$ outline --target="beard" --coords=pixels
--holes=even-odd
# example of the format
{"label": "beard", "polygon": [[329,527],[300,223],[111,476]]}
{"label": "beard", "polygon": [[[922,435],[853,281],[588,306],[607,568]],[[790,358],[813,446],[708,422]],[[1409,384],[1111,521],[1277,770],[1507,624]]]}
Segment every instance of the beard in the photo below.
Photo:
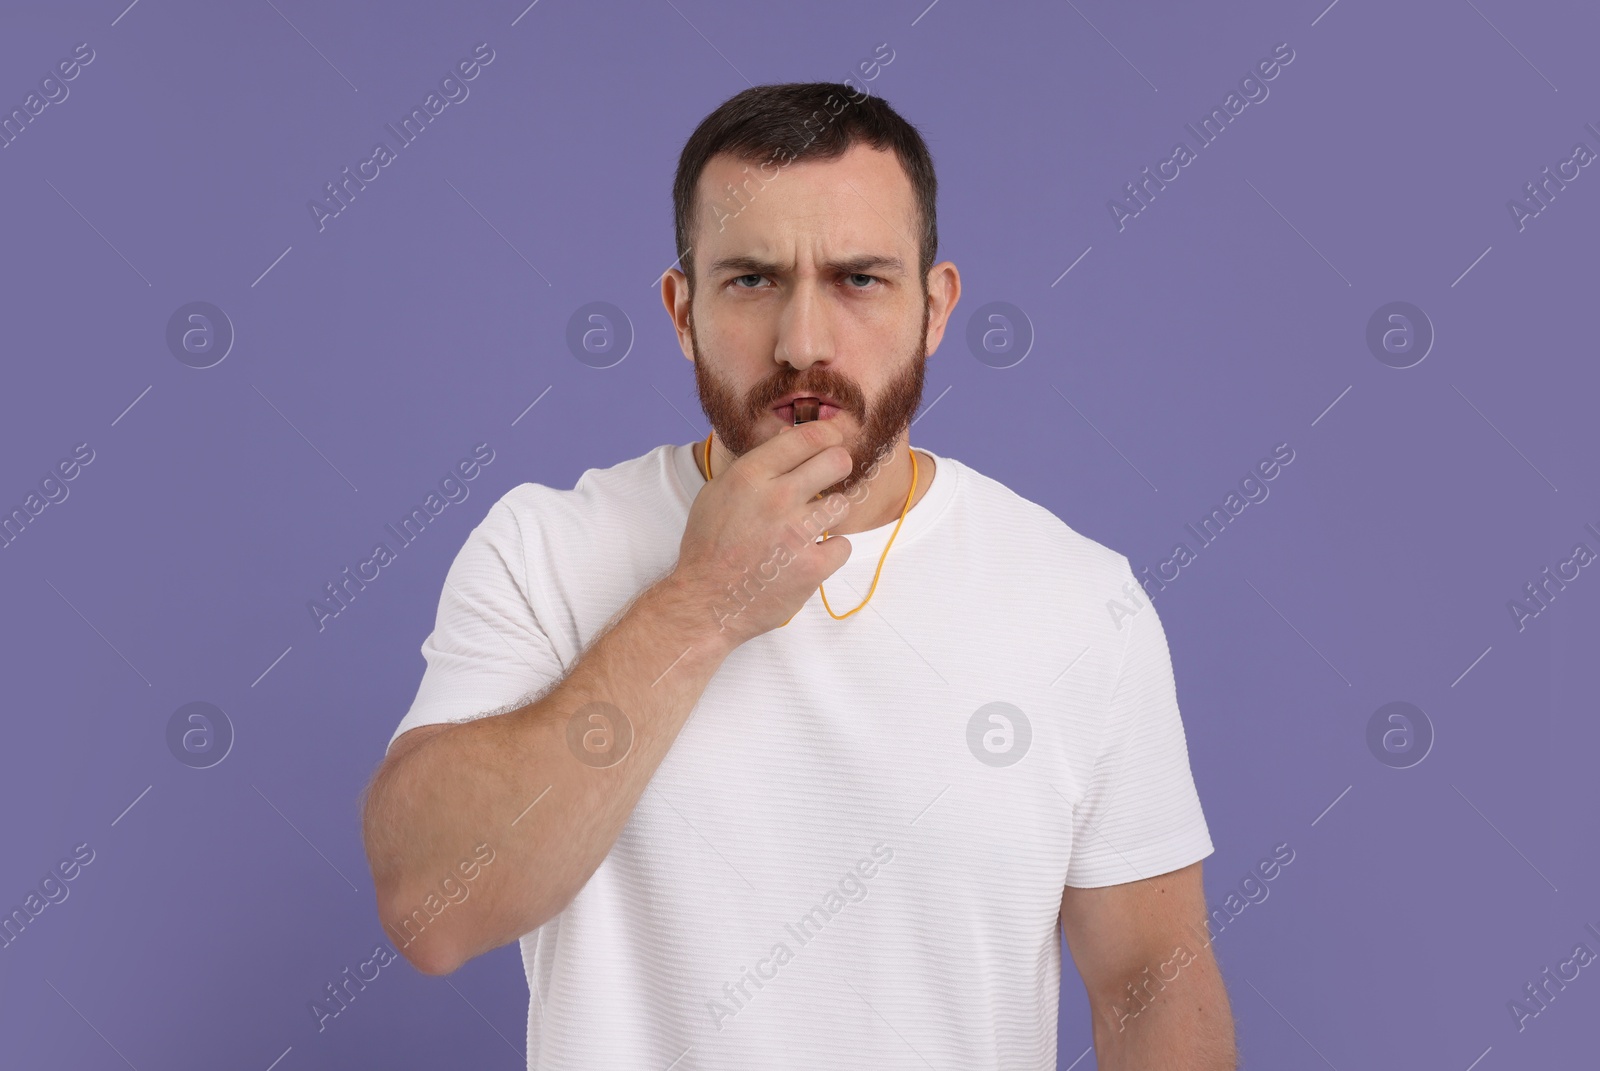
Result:
{"label": "beard", "polygon": [[773,375],[742,394],[711,370],[698,344],[691,310],[688,321],[694,357],[694,371],[701,407],[717,437],[736,458],[758,445],[755,426],[779,397],[791,392],[826,394],[837,400],[842,411],[854,417],[860,431],[844,443],[854,460],[851,473],[821,493],[824,498],[833,493],[847,494],[886,460],[890,448],[909,425],[921,402],[925,382],[927,329],[931,310],[924,295],[922,323],[912,353],[870,405],[857,385],[820,363],[802,373],[783,363]]}

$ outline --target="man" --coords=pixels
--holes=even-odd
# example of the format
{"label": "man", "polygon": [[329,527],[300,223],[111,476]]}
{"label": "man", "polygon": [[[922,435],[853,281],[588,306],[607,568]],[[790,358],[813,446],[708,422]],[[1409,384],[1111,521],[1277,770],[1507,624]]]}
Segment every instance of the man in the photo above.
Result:
{"label": "man", "polygon": [[1125,560],[962,462],[908,446],[928,356],[940,343],[961,288],[954,264],[936,263],[933,166],[921,136],[883,101],[819,83],[752,87],[703,120],[682,150],[674,188],[680,265],[662,279],[662,297],[693,370],[712,435],[584,474],[570,492],[527,483],[508,491],[469,537],[447,576],[419,690],[366,797],[363,820],[381,919],[414,966],[435,975],[518,938],[529,983],[528,1064],[531,1069],[1055,1068],[1062,933],[1090,997],[1099,1068],[1235,1068],[1231,1012],[1207,938],[1200,861],[1213,850],[1190,771],[1164,633]]}

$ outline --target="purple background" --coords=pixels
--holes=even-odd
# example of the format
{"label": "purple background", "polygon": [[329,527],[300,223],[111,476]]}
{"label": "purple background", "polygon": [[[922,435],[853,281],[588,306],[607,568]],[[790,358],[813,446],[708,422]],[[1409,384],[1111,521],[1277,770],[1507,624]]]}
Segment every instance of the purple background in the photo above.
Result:
{"label": "purple background", "polygon": [[[0,22],[0,108],[12,109],[81,41],[96,57],[0,156],[5,213],[0,508],[9,513],[81,441],[95,458],[0,556],[6,702],[0,907],[14,907],[79,843],[96,858],[0,957],[0,1064],[79,1068],[521,1067],[527,993],[515,944],[439,980],[397,961],[320,1033],[306,1004],[381,941],[354,803],[415,690],[445,568],[495,498],[524,480],[569,488],[580,474],[707,431],[655,283],[672,261],[670,183],[680,145],[705,113],[749,83],[845,78],[883,42],[894,58],[867,84],[924,131],[941,177],[941,256],[959,264],[966,291],[933,362],[912,440],[997,478],[1143,567],[1154,565],[1280,441],[1295,460],[1156,600],[1171,642],[1194,770],[1217,850],[1204,866],[1213,907],[1283,841],[1296,858],[1216,940],[1248,1067],[1523,1069],[1594,1061],[1600,963],[1519,1030],[1506,1004],[1600,925],[1595,718],[1600,569],[1587,568],[1521,630],[1506,604],[1581,541],[1600,551],[1593,361],[1599,175],[1582,174],[1520,231],[1506,204],[1583,142],[1600,152],[1596,8],[1572,2],[1115,4],[837,3],[357,3],[8,3]],[[496,459],[349,607],[319,632],[306,606],[481,441]],[[320,232],[306,207],[482,41],[496,56],[455,103]],[[1393,300],[1419,305],[1438,335],[1425,361],[1401,370],[1378,361],[1364,339],[1369,316]],[[195,300],[220,306],[237,334],[227,358],[207,370],[181,364],[164,340],[169,317]],[[193,700],[221,707],[237,735],[224,762],[193,770],[168,750],[168,719]],[[1437,737],[1421,764],[1392,769],[1368,750],[1368,719],[1396,699],[1419,705]],[[625,360],[596,370],[567,349],[568,318],[595,300],[621,308],[636,336]],[[968,322],[990,301],[1020,308],[1035,336],[1026,360],[996,369],[967,346]],[[1211,146],[1186,132],[1282,41],[1296,57]],[[1182,139],[1199,157],[1119,231],[1106,205]],[[1064,967],[1060,1067],[1090,1045],[1085,997]]]}

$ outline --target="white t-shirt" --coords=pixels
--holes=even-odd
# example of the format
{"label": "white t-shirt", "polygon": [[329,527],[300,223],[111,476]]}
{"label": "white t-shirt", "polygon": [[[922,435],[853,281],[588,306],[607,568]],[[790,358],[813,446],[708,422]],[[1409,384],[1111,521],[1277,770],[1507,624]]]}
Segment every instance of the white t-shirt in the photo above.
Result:
{"label": "white t-shirt", "polygon": [[[604,861],[565,911],[519,941],[530,990],[529,1071],[826,1068],[1054,1069],[1062,955],[1058,918],[1063,886],[1100,887],[1174,871],[1214,851],[1191,774],[1163,627],[1123,556],[1075,532],[1048,511],[955,459],[935,456],[935,479],[906,516],[868,606],[838,621],[815,593],[787,625],[738,646],[713,677]],[[556,680],[619,609],[675,563],[690,504],[704,482],[686,443],[584,473],[572,491],[527,482],[508,491],[470,534],[447,575],[417,697],[394,732],[512,710]],[[844,614],[865,597],[894,522],[849,537],[852,558],[823,585],[834,612]]]}

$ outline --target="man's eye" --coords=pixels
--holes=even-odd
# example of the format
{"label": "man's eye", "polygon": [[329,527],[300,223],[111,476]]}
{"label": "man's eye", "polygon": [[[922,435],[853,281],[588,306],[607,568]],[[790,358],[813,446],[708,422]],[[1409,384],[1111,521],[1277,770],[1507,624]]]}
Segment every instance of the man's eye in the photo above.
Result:
{"label": "man's eye", "polygon": [[[750,274],[738,277],[733,280],[735,284],[739,283],[740,280],[754,280],[758,282],[763,278],[760,274]],[[739,287],[736,285],[736,288],[754,288],[752,287]]]}
{"label": "man's eye", "polygon": [[[847,278],[854,280],[865,280],[869,283],[876,281],[876,277],[862,273],[854,273]],[[852,287],[852,288],[861,289],[865,289],[865,286]]]}

